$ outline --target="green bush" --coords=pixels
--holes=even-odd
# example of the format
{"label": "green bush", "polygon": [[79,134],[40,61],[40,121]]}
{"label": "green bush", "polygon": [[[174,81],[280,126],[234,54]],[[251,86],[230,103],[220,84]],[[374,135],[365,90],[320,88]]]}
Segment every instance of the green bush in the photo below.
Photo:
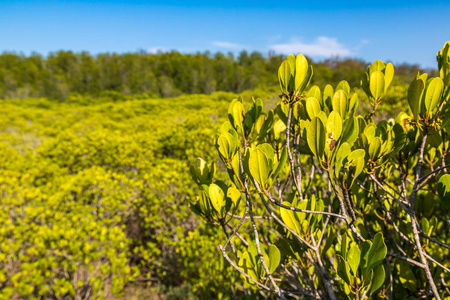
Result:
{"label": "green bush", "polygon": [[[283,299],[309,297],[318,299],[435,298],[450,298],[450,240],[449,229],[450,185],[448,149],[450,137],[450,41],[437,54],[439,77],[430,78],[420,72],[409,86],[406,94],[403,87],[387,92],[394,78],[394,66],[378,60],[369,66],[361,79],[361,89],[365,93],[362,116],[359,99],[362,92],[353,92],[346,81],[342,81],[334,88],[329,84],[322,90],[316,86],[308,87],[313,75],[313,68],[303,55],[289,55],[282,63],[278,71],[281,94],[277,108],[264,112],[262,99],[253,99],[250,108],[240,97],[232,101],[228,109],[228,120],[220,127],[215,145],[228,177],[216,176],[216,164],[199,158],[191,167],[190,174],[199,188],[197,197],[188,199],[191,210],[208,222],[221,228],[224,234],[223,241],[218,247],[223,257],[241,278],[230,282],[231,288],[243,292],[253,290],[267,296],[273,294]],[[404,102],[405,95],[410,107],[400,111],[395,118],[373,120],[384,100]]]}
{"label": "green bush", "polygon": [[[260,78],[250,71],[255,61],[264,62],[258,55],[242,56],[238,63],[230,58],[225,59],[238,71],[226,74],[227,81],[217,79],[216,88],[240,91],[244,88],[258,86],[255,90],[240,93],[214,92],[210,95],[194,94],[162,99],[153,97],[163,87],[155,85],[159,79],[149,74],[140,77],[131,71],[124,79],[136,77],[126,83],[120,83],[115,69],[100,88],[95,86],[99,77],[94,76],[90,91],[80,85],[76,76],[67,76],[58,71],[37,75],[35,83],[20,82],[20,76],[13,81],[21,84],[5,88],[5,97],[26,96],[26,91],[35,96],[46,96],[63,102],[40,98],[0,100],[0,195],[2,202],[0,213],[0,294],[2,298],[48,299],[99,298],[141,296],[145,298],[153,293],[168,299],[184,297],[208,299],[249,298],[269,296],[245,281],[225,257],[217,256],[219,243],[223,237],[223,228],[199,220],[184,203],[196,201],[198,194],[195,183],[190,179],[189,166],[199,156],[216,164],[215,179],[226,182],[230,172],[215,154],[216,142],[215,133],[221,130],[230,99],[242,97],[242,106],[247,113],[253,106],[252,96],[263,99],[266,109],[273,109],[273,126],[267,126],[252,113],[258,129],[249,136],[254,147],[256,137],[267,131],[266,141],[278,141],[271,146],[281,155],[285,136],[286,120],[279,111],[289,106],[279,104],[278,92],[272,84],[280,57],[272,57],[265,63],[270,73]],[[253,202],[258,230],[265,245],[275,243],[280,252],[280,264],[287,256],[293,261],[285,265],[287,272],[296,267],[294,263],[311,264],[297,257],[297,249],[285,232],[267,213],[261,202]],[[378,122],[407,105],[406,89],[396,75],[373,117]],[[171,75],[172,66],[157,76],[168,76],[167,94],[209,92],[214,87],[205,76],[194,87]],[[432,224],[433,215],[443,210],[435,197],[419,192],[416,201],[418,218],[426,217]],[[246,200],[237,201],[236,191],[229,180],[227,185],[217,184],[212,189],[219,194],[229,192],[225,200],[234,216],[243,216]],[[252,224],[247,219],[239,229],[242,240],[233,236],[232,242],[237,251],[252,250],[247,255],[251,259],[255,248],[246,246],[252,238]],[[326,188],[322,173],[316,166],[309,190],[318,200]],[[307,142],[300,138],[298,147],[301,170],[309,175],[311,164]],[[331,86],[322,85],[324,76],[311,79],[321,87],[309,88],[305,96],[328,100],[322,96],[324,89],[329,93]],[[78,57],[71,66],[77,67],[76,62],[90,59],[87,54],[75,55],[63,52],[50,57],[49,66],[63,58]],[[424,161],[434,163],[441,156],[439,146],[437,151],[425,150]],[[361,101],[355,114],[369,114],[373,109],[369,101]],[[444,226],[439,217],[439,226],[432,236],[445,242]],[[329,73],[334,86],[340,81],[336,74],[341,72],[339,67]],[[279,168],[280,183],[284,184],[289,168]],[[168,65],[179,54],[162,54]],[[411,268],[419,289],[420,269]],[[111,67],[128,56],[112,56]],[[305,121],[305,113],[294,110],[298,122]],[[340,237],[346,226],[337,226],[333,232]],[[396,264],[392,267],[394,274],[408,267]],[[220,149],[226,149],[229,136],[221,139]],[[350,191],[353,199],[363,199],[362,193]],[[231,173],[236,188],[242,190],[238,178]],[[266,247],[268,256],[276,254],[275,247]],[[365,96],[363,89],[354,89],[361,99]],[[359,71],[356,67],[351,75],[353,82]],[[437,259],[446,263],[444,251]],[[329,247],[327,254],[332,256],[336,249]],[[336,213],[339,209],[335,200],[332,210]],[[405,116],[401,114],[397,122],[404,122]],[[219,64],[222,59],[219,55],[213,59]],[[41,92],[39,82],[47,82]],[[295,201],[290,195],[282,201]],[[445,195],[445,184],[438,185]],[[437,246],[430,242],[427,251]],[[339,89],[348,89],[343,81]],[[229,222],[234,227],[239,219]],[[204,216],[214,222],[213,215]],[[144,60],[153,57],[135,56]],[[252,126],[248,120],[245,131]],[[99,62],[107,57],[100,55]],[[308,111],[314,114],[314,106]],[[29,58],[21,57],[22,62]]]}
{"label": "green bush", "polygon": [[[89,299],[123,295],[125,287],[132,281],[138,289],[146,288],[146,283],[153,282],[160,292],[174,296],[188,288],[199,293],[206,291],[217,276],[205,281],[200,280],[208,270],[202,265],[199,271],[198,262],[209,250],[196,251],[198,244],[193,244],[191,231],[200,236],[210,232],[211,237],[203,240],[212,247],[217,240],[218,231],[214,228],[197,227],[198,221],[191,217],[190,209],[183,204],[186,198],[193,197],[194,184],[190,182],[186,157],[211,154],[214,145],[210,137],[222,120],[216,115],[217,109],[226,109],[227,103],[223,99],[232,97],[236,94],[219,93],[210,96],[200,95],[166,99],[142,99],[116,103],[112,100],[92,103],[89,97],[81,96],[79,102],[57,103],[42,99],[8,100],[0,101],[1,118],[0,123],[0,192],[2,203],[0,214],[0,298],[16,298]],[[223,292],[220,284],[211,295]],[[179,139],[179,144],[173,142],[174,137]],[[224,274],[218,266],[217,274]]]}

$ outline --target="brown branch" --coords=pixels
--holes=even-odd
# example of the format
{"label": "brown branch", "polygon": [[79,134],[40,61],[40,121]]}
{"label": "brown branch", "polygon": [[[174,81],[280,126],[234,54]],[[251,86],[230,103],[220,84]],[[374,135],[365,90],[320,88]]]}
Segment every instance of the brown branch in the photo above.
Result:
{"label": "brown branch", "polygon": [[240,269],[229,257],[226,253],[224,249],[220,244],[219,247],[219,248],[222,253],[222,254],[224,257],[230,264],[232,266],[240,273],[248,279],[253,282],[261,288],[265,290],[270,292],[274,293],[276,292],[265,285],[254,279],[249,275]]}
{"label": "brown branch", "polygon": [[289,106],[287,122],[286,127],[286,148],[290,165],[290,172],[297,190],[299,195],[300,200],[303,200],[303,197],[301,189],[300,184],[302,184],[297,181],[298,177],[295,175],[295,165],[294,161],[293,156],[290,149],[290,129],[292,116],[292,112],[293,104],[291,103],[290,102]]}
{"label": "brown branch", "polygon": [[275,282],[268,268],[263,255],[262,254],[259,241],[259,235],[253,215],[253,210],[251,201],[249,195],[249,191],[243,165],[241,152],[239,147],[238,151],[241,175],[242,176],[245,190],[248,209],[255,238],[255,243],[258,255],[262,265],[273,286],[274,286],[275,292],[281,299],[285,299],[284,295],[283,295],[281,290]]}
{"label": "brown branch", "polygon": [[410,203],[410,209],[409,213],[411,218],[411,224],[413,235],[418,253],[422,263],[425,274],[430,285],[432,291],[437,300],[441,299],[438,291],[434,281],[423,250],[419,236],[418,226],[416,217],[414,209],[415,203],[415,199],[417,194],[419,181],[420,179],[423,161],[424,153],[427,137],[427,131],[425,130],[420,148],[419,149],[419,155],[414,185],[409,201]]}
{"label": "brown branch", "polygon": [[329,212],[314,211],[308,210],[299,209],[297,208],[285,205],[277,201],[271,196],[269,192],[266,192],[264,193],[270,201],[276,205],[285,209],[290,210],[295,212],[299,212],[313,214],[319,214],[331,216],[336,217],[341,219],[345,219],[345,217],[339,214],[337,214]]}

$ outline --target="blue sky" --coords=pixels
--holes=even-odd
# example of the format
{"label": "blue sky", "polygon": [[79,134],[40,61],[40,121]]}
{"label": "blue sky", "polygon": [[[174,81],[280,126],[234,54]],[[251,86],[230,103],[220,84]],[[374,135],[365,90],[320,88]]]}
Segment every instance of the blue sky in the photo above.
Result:
{"label": "blue sky", "polygon": [[436,67],[435,54],[450,37],[450,1],[306,1],[132,1],[67,1],[0,0],[0,52],[11,51],[28,54],[34,51],[45,55],[56,50],[88,51],[94,54],[102,52],[133,52],[142,49],[150,52],[176,50],[183,52],[209,51],[214,52],[238,52],[244,49],[251,51],[256,50],[266,54],[271,50],[281,54],[302,53],[319,60],[333,56],[360,58],[370,62],[377,59],[399,63],[417,63],[424,67]]}

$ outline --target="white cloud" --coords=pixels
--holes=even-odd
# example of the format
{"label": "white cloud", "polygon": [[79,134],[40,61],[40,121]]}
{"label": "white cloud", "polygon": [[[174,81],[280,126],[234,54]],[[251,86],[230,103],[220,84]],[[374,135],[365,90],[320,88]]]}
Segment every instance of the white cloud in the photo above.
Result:
{"label": "white cloud", "polygon": [[148,53],[153,54],[157,54],[159,52],[164,52],[167,50],[161,47],[157,46],[155,47],[154,47],[147,49]]}
{"label": "white cloud", "polygon": [[215,47],[231,49],[239,49],[246,48],[242,45],[230,42],[224,41],[216,41],[212,43]]}
{"label": "white cloud", "polygon": [[292,39],[290,43],[282,44],[275,44],[270,46],[270,49],[274,50],[277,52],[285,54],[296,54],[301,53],[310,56],[330,57],[333,56],[341,56],[341,57],[353,55],[353,52],[342,44],[337,41],[337,38],[333,38],[321,36],[317,38],[313,43],[305,43],[298,40]]}

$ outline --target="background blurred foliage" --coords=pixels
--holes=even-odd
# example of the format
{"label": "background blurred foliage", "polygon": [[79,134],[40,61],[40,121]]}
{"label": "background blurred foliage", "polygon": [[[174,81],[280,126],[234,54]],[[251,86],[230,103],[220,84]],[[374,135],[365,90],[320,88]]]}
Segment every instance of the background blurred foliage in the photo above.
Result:
{"label": "background blurred foliage", "polygon": [[[14,53],[4,53],[0,55],[0,98],[15,98],[42,97],[64,101],[82,101],[78,94],[95,96],[97,98],[113,98],[121,101],[128,95],[148,94],[143,97],[156,96],[171,97],[183,94],[210,94],[215,91],[227,91],[239,93],[245,90],[277,86],[277,70],[285,56],[272,54],[266,57],[259,53],[242,51],[236,58],[234,54],[211,53],[181,54],[175,51],[164,53],[151,54],[144,52],[120,54],[108,53],[93,55],[86,52],[76,53],[69,51],[58,51],[45,57],[38,54],[27,56]],[[353,88],[359,85],[360,76],[369,64],[361,60],[332,58],[315,64],[315,72],[312,83],[322,88],[327,84],[336,85],[345,78]],[[396,65],[396,79],[398,84],[409,84],[412,78],[419,70],[418,65]]]}
{"label": "background blurred foliage", "polygon": [[[216,93],[209,96],[184,96],[176,98],[137,100],[116,103],[112,100],[88,106],[73,102],[60,104],[43,99],[4,100],[0,102],[1,119],[0,124],[0,192],[2,200],[0,215],[0,294],[5,300],[13,295],[17,297],[85,298],[106,296],[105,291],[120,295],[126,283],[131,281],[160,283],[170,286],[179,286],[189,279],[194,288],[211,290],[208,281],[200,281],[207,267],[199,264],[199,258],[212,249],[207,244],[215,240],[216,231],[205,225],[200,226],[183,203],[184,198],[191,196],[193,188],[187,174],[187,157],[210,156],[213,151],[211,137],[217,128],[218,112],[227,109],[228,99],[235,94]],[[203,241],[192,240],[192,234],[202,235]],[[209,263],[215,266],[215,259]]]}
{"label": "background blurred foliage", "polygon": [[[207,299],[249,295],[255,291],[241,287],[235,290],[240,277],[218,254],[215,246],[223,234],[216,228],[197,220],[185,204],[195,193],[194,185],[189,177],[188,165],[198,155],[210,161],[215,159],[214,136],[223,120],[230,100],[240,95],[249,102],[252,95],[263,99],[267,108],[274,108],[278,99],[276,71],[282,60],[281,56],[264,57],[260,54],[243,52],[238,56],[206,53],[184,54],[174,52],[151,55],[146,53],[93,55],[60,51],[45,58],[36,54],[29,56],[7,53],[0,54],[0,99],[0,141],[0,191],[2,207],[0,214],[0,299],[18,298],[89,299],[123,295],[124,288],[132,282],[138,286],[152,286],[155,294],[164,294],[166,298],[199,297]],[[318,63],[316,69],[315,84],[336,83],[345,78],[355,88],[365,67],[363,61],[334,59]],[[397,69],[396,78],[378,115],[405,105],[406,89],[404,82],[409,82],[418,68],[406,65]],[[218,179],[226,170],[219,165]],[[370,110],[360,104],[360,110]]]}

